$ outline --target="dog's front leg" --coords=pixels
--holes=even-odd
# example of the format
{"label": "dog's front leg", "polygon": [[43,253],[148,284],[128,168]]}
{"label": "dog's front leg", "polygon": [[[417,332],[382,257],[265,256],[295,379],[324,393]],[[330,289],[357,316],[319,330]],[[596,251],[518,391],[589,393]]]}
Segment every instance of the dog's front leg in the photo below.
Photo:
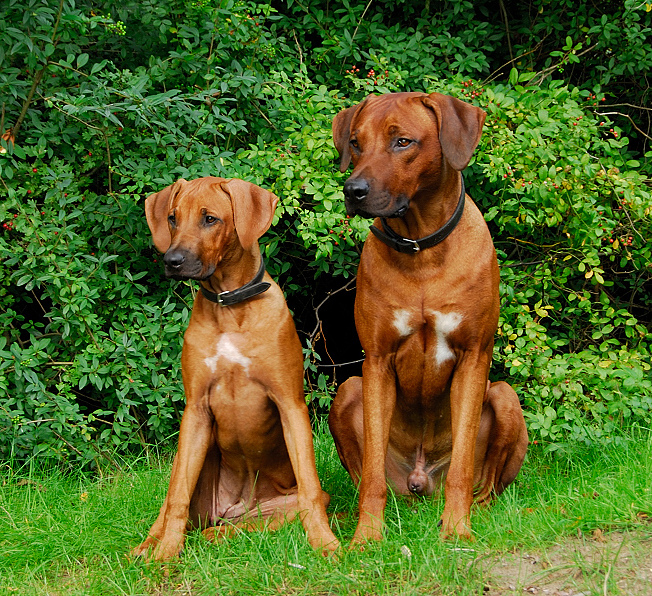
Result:
{"label": "dog's front leg", "polygon": [[316,469],[313,440],[308,411],[303,394],[303,369],[291,376],[294,381],[285,380],[285,384],[279,379],[277,384],[278,390],[274,391],[274,400],[279,410],[286,445],[294,473],[297,481],[299,514],[309,542],[313,548],[331,552],[338,548],[339,542],[331,530],[326,513],[327,496],[322,490]]}
{"label": "dog's front leg", "polygon": [[385,465],[391,421],[396,401],[396,382],[394,370],[390,363],[390,355],[376,355],[367,353],[362,369],[364,439],[362,468],[359,503],[359,521],[352,541],[353,545],[383,538],[382,534],[387,493]]}
{"label": "dog's front leg", "polygon": [[485,354],[464,354],[455,369],[450,391],[452,434],[452,450],[451,461],[445,484],[445,504],[442,519],[442,536],[447,537],[456,535],[462,537],[471,538],[470,510],[473,498],[474,461],[476,442],[480,423],[483,401],[486,390],[489,364],[490,360]]}
{"label": "dog's front leg", "polygon": [[158,518],[150,531],[150,535],[145,542],[134,550],[134,554],[145,554],[151,549],[150,558],[157,560],[165,560],[177,555],[183,546],[189,513],[189,505],[211,441],[213,418],[207,407],[198,400],[189,400],[181,421],[178,450],[174,461],[167,495]]}

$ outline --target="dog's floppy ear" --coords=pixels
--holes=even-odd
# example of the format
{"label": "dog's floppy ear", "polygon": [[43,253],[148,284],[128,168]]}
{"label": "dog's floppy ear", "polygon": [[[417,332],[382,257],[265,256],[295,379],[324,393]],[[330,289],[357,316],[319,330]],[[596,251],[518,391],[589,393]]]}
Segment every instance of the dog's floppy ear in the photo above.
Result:
{"label": "dog's floppy ear", "polygon": [[221,183],[221,187],[231,198],[234,220],[234,226],[241,244],[243,248],[248,249],[267,231],[271,224],[276,206],[279,199],[274,194],[251,183],[240,179],[233,179]]}
{"label": "dog's floppy ear", "polygon": [[170,202],[186,181],[180,178],[178,181],[162,190],[147,197],[145,204],[146,217],[148,225],[153,237],[154,244],[159,251],[164,253],[169,249],[171,242],[171,237],[168,224],[168,215]]}
{"label": "dog's floppy ear", "polygon": [[332,127],[332,132],[334,144],[340,156],[340,171],[345,172],[350,164],[351,158],[351,153],[349,144],[349,140],[351,132],[351,123],[356,113],[364,106],[366,99],[361,102],[361,103],[341,111],[337,114],[333,120]]}
{"label": "dog's floppy ear", "polygon": [[435,111],[440,124],[439,138],[442,152],[449,163],[455,170],[461,171],[467,166],[480,139],[483,125],[487,114],[482,110],[465,102],[449,96],[438,93],[432,93],[423,99],[424,104]]}

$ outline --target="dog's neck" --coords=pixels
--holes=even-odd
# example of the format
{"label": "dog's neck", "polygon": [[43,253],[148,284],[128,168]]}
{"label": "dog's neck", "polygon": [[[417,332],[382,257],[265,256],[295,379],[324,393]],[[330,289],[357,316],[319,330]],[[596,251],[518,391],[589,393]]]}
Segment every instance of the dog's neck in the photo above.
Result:
{"label": "dog's neck", "polygon": [[238,244],[230,254],[225,255],[210,278],[201,282],[206,289],[217,294],[224,292],[231,292],[240,288],[250,282],[256,275],[260,269],[262,256],[257,241],[250,249],[245,250]]}
{"label": "dog's neck", "polygon": [[417,239],[426,237],[442,227],[453,215],[459,202],[462,185],[462,178],[461,173],[453,169],[444,161],[442,168],[442,176],[441,181],[435,189],[431,187],[421,190],[411,199],[408,210],[402,218],[388,218],[387,222],[396,233],[406,238]]}

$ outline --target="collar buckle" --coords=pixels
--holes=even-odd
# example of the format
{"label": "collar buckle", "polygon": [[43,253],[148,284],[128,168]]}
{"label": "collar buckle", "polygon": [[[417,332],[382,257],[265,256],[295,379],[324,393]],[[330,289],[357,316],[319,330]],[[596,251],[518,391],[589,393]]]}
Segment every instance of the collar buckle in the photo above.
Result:
{"label": "collar buckle", "polygon": [[417,240],[405,238],[403,240],[405,241],[414,253],[417,253],[421,251],[421,248]]}

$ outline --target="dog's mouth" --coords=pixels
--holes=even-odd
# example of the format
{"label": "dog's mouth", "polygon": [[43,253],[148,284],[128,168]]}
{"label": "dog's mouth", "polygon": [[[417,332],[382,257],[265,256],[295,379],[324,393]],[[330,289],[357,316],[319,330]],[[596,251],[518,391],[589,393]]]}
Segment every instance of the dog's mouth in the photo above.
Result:
{"label": "dog's mouth", "polygon": [[190,280],[191,279],[199,281],[203,281],[209,279],[213,274],[215,269],[211,268],[208,272],[188,272],[175,270],[167,267],[165,269],[165,274],[167,278],[182,281]]}
{"label": "dog's mouth", "polygon": [[346,208],[347,214],[351,216],[356,215],[366,218],[373,218],[377,217],[388,218],[399,218],[404,216],[408,210],[409,206],[409,199],[402,197],[398,200],[399,206],[393,205],[391,209],[390,208],[374,209],[370,210],[356,205],[353,205],[346,201]]}
{"label": "dog's mouth", "polygon": [[408,209],[408,205],[403,205],[398,209],[397,209],[393,215],[388,216],[388,217],[393,218],[399,218],[404,216]]}

